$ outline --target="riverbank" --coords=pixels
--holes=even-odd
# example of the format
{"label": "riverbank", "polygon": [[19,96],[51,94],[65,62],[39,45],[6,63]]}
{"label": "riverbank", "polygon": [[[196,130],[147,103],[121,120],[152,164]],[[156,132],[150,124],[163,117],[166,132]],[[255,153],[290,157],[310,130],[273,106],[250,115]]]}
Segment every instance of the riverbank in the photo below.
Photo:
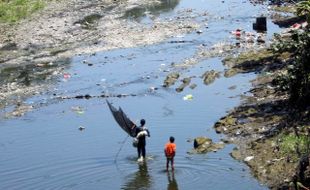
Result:
{"label": "riverbank", "polygon": [[[50,62],[60,57],[69,57],[79,54],[92,54],[97,52],[119,48],[127,48],[156,43],[168,38],[195,30],[199,26],[192,16],[181,13],[175,18],[162,19],[157,17],[150,12],[148,16],[152,21],[148,26],[134,21],[135,17],[145,16],[143,10],[140,14],[137,10],[150,7],[158,11],[166,11],[159,9],[167,7],[158,1],[120,1],[106,0],[91,2],[73,0],[69,1],[55,1],[50,3],[43,10],[36,13],[15,25],[1,24],[2,31],[0,31],[0,62],[2,65],[13,64],[23,64],[31,62],[37,63],[46,62]],[[178,0],[170,2],[168,6],[172,8],[178,4]],[[133,18],[132,22],[127,18]]]}
{"label": "riverbank", "polygon": [[[309,119],[309,110],[299,112],[291,109],[288,105],[288,95],[280,92],[276,90],[275,79],[282,73],[286,73],[288,64],[292,58],[290,53],[275,54],[270,48],[265,50],[248,52],[242,54],[236,58],[226,58],[222,62],[231,69],[242,73],[249,72],[255,72],[259,73],[257,78],[252,81],[253,88],[249,92],[252,94],[242,97],[243,103],[228,114],[215,123],[214,127],[217,133],[224,133],[227,137],[224,141],[230,143],[236,144],[237,146],[230,155],[236,159],[245,162],[251,169],[253,173],[262,183],[266,184],[272,189],[284,189],[292,179],[292,175],[296,174],[305,179],[299,179],[308,186],[310,166],[306,169],[301,167],[301,159],[306,156],[305,154],[308,150],[310,122]],[[283,34],[284,37],[290,34],[288,33]]]}
{"label": "riverbank", "polygon": [[[127,1],[107,0],[91,1],[72,0],[68,1],[52,1],[48,3],[44,9],[33,14],[29,17],[14,24],[0,23],[0,71],[1,75],[0,88],[0,109],[11,105],[15,105],[13,117],[23,115],[24,111],[30,109],[19,109],[23,99],[34,94],[39,94],[49,88],[47,82],[63,75],[63,71],[72,56],[84,54],[95,55],[96,52],[122,48],[129,48],[153,44],[175,36],[187,33],[196,30],[199,26],[195,18],[199,16],[203,16],[203,13],[194,13],[190,10],[177,13],[173,18],[160,18],[158,13],[169,11],[179,4],[179,0],[164,2],[155,0],[151,1]],[[150,20],[148,24],[143,23],[138,21],[141,17],[146,17]],[[154,10],[146,15],[146,10]]]}

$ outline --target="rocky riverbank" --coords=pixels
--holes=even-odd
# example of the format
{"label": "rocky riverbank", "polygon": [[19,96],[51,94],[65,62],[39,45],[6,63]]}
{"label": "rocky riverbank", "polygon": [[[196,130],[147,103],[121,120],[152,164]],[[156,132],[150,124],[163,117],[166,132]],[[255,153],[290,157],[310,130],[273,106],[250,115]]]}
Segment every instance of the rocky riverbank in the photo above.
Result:
{"label": "rocky riverbank", "polygon": [[251,95],[242,97],[243,101],[242,105],[234,109],[227,115],[215,123],[214,127],[217,133],[222,133],[228,136],[225,142],[236,144],[237,146],[231,154],[235,158],[246,163],[251,168],[253,173],[262,183],[266,184],[272,189],[278,189],[285,188],[294,174],[303,176],[302,182],[307,185],[310,171],[309,160],[305,167],[301,167],[301,159],[307,160],[309,155],[304,155],[305,151],[308,147],[297,140],[297,139],[289,141],[288,138],[299,138],[304,140],[309,143],[310,129],[309,115],[308,111],[298,112],[289,108],[286,94],[277,91],[273,81],[281,73],[286,72],[286,67],[288,62],[291,58],[289,53],[275,54],[269,49],[260,51],[243,53],[237,58],[227,58],[223,60],[224,64],[229,66],[230,70],[236,70],[239,72],[255,72],[259,73],[257,78],[252,81],[253,87],[250,91]]}

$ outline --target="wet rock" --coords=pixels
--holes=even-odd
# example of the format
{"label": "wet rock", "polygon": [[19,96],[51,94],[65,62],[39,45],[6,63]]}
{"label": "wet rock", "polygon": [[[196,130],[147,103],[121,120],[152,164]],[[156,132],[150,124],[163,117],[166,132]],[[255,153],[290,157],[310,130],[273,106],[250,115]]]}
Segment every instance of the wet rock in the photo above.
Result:
{"label": "wet rock", "polygon": [[197,84],[192,84],[189,86],[191,89],[195,89],[197,86]]}
{"label": "wet rock", "polygon": [[212,139],[205,137],[198,137],[194,139],[194,149],[189,152],[190,153],[192,154],[199,153],[217,152],[220,149],[224,148],[225,144],[222,142],[218,143],[214,143],[213,144]]}
{"label": "wet rock", "polygon": [[219,120],[219,121],[214,124],[214,127],[217,133],[222,133],[228,130],[226,129],[231,126],[235,126],[237,123],[237,119],[232,116],[226,116],[228,117],[224,117]]}
{"label": "wet rock", "polygon": [[220,73],[213,70],[205,72],[202,76],[204,83],[204,84],[208,85],[214,82],[216,78],[219,78],[220,77]]}
{"label": "wet rock", "polygon": [[180,74],[175,72],[171,73],[166,77],[166,79],[164,81],[163,87],[168,87],[174,85],[174,84],[180,76]]}
{"label": "wet rock", "polygon": [[242,156],[241,158],[241,154],[239,150],[237,149],[239,148],[234,148],[232,152],[230,153],[231,157],[237,160],[241,160]]}
{"label": "wet rock", "polygon": [[177,92],[182,92],[186,86],[188,86],[190,84],[191,78],[187,77],[189,78],[185,78],[182,80],[182,84],[177,88],[176,89]]}
{"label": "wet rock", "polygon": [[211,144],[212,143],[212,139],[205,137],[198,137],[194,139],[194,148],[199,148],[197,147],[201,146],[206,143],[207,144]]}
{"label": "wet rock", "polygon": [[225,71],[224,76],[224,77],[229,78],[236,75],[236,74],[240,73],[240,70],[236,69],[229,69]]}

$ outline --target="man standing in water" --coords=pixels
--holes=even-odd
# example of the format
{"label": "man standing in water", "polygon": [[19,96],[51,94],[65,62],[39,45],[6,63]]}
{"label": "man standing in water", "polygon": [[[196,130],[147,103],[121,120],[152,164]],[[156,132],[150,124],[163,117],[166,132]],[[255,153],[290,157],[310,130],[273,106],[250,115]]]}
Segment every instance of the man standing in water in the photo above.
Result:
{"label": "man standing in water", "polygon": [[146,123],[144,119],[141,119],[140,122],[140,126],[133,129],[134,131],[135,137],[137,140],[138,141],[137,146],[138,157],[138,161],[143,161],[145,159],[146,151],[145,147],[146,145],[146,136],[150,137],[150,133],[148,129],[145,127],[145,123]]}

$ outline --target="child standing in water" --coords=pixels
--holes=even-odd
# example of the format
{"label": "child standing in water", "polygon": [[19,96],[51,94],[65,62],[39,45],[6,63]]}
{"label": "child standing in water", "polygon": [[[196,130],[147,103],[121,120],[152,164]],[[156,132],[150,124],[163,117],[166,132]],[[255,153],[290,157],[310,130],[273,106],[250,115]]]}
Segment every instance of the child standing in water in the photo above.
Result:
{"label": "child standing in water", "polygon": [[174,142],[175,140],[173,136],[171,136],[168,143],[165,145],[165,149],[164,150],[167,161],[166,159],[166,168],[168,172],[169,166],[169,162],[171,162],[171,169],[174,170],[174,159],[176,151],[176,144]]}

